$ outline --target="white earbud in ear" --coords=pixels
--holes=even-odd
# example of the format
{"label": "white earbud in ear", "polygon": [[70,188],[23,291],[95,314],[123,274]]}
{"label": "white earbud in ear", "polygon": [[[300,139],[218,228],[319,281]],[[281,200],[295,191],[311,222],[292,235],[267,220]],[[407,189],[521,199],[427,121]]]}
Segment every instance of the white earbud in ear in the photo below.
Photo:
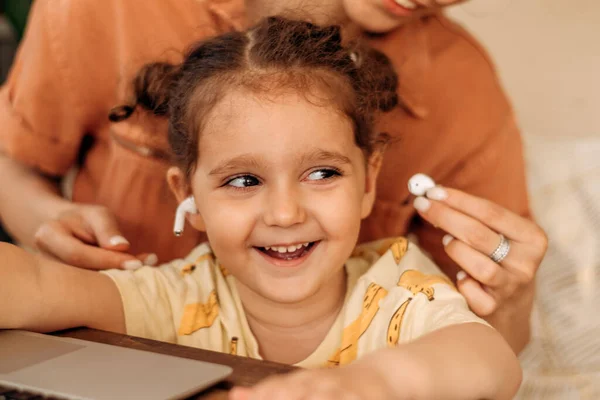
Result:
{"label": "white earbud in ear", "polygon": [[184,230],[185,220],[185,215],[189,213],[190,214],[194,214],[198,213],[195,203],[195,199],[193,195],[188,197],[178,205],[176,212],[174,225],[173,229],[175,236],[181,236]]}
{"label": "white earbud in ear", "polygon": [[408,184],[408,188],[411,193],[416,196],[421,196],[425,195],[428,190],[436,186],[436,184],[432,178],[422,173],[419,173],[414,175],[409,179]]}

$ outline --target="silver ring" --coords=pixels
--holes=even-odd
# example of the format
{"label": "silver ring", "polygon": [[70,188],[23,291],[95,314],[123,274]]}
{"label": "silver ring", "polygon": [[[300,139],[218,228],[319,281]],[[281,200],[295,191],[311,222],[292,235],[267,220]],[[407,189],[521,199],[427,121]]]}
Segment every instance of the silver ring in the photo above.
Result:
{"label": "silver ring", "polygon": [[489,256],[494,262],[499,263],[509,254],[510,250],[510,244],[509,240],[504,237],[504,235],[500,234],[500,242],[496,248]]}

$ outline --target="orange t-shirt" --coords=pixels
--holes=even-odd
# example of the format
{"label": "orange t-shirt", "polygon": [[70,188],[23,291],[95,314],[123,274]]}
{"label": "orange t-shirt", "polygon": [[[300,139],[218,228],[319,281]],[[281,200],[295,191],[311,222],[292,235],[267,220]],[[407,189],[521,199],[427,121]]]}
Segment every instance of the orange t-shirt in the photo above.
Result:
{"label": "orange t-shirt", "polygon": [[[166,184],[167,156],[166,121],[139,111],[126,121],[113,125],[106,117],[111,107],[124,103],[131,92],[131,80],[144,64],[155,61],[179,61],[189,45],[208,36],[245,27],[243,0],[148,0],[143,2],[120,0],[41,0],[34,3],[26,33],[7,81],[0,92],[0,148],[11,157],[46,174],[62,176],[75,166],[79,167],[73,189],[73,201],[106,205],[116,216],[123,234],[132,242],[132,254],[155,252],[163,262],[185,255],[203,239],[202,235],[188,228],[181,238],[173,237],[172,224],[176,203]],[[378,185],[378,198],[372,215],[364,223],[360,241],[403,235],[409,230],[418,234],[421,245],[443,266],[451,265],[441,245],[442,232],[415,219],[406,184],[412,174],[422,172],[431,175],[438,183],[490,199],[522,215],[529,215],[521,141],[512,111],[485,52],[472,37],[440,13],[410,23],[388,34],[369,38],[371,43],[390,57],[400,77],[399,92],[406,107],[385,115],[380,127],[395,139],[387,152]]]}

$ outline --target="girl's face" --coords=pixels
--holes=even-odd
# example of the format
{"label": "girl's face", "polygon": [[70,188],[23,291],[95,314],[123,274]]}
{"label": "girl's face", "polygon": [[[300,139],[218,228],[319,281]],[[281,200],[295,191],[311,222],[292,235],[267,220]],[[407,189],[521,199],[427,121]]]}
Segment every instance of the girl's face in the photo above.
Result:
{"label": "girl's face", "polygon": [[372,32],[387,32],[403,24],[412,19],[430,13],[433,9],[444,7],[465,0],[343,0],[346,12],[352,21],[366,30]]}
{"label": "girl's face", "polygon": [[[374,162],[367,165],[362,150],[355,145],[351,121],[333,108],[314,105],[298,95],[282,95],[268,101],[241,91],[226,96],[212,111],[200,136],[197,168],[191,178],[191,187],[200,214],[189,219],[197,229],[206,231],[212,248],[219,261],[246,289],[263,298],[280,303],[293,303],[305,300],[327,288],[328,282],[339,281],[345,263],[356,244],[361,220],[369,214],[373,205],[377,167]],[[181,199],[187,194],[180,191],[177,196]]]}

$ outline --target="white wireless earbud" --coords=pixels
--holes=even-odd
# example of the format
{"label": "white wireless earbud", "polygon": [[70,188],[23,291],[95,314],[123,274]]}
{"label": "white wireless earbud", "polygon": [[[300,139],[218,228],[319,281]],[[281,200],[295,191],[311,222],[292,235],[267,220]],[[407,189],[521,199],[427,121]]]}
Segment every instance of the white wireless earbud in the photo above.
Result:
{"label": "white wireless earbud", "polygon": [[408,188],[411,193],[416,196],[421,196],[425,195],[428,190],[436,186],[435,181],[430,177],[421,173],[419,173],[414,175],[409,179],[408,184]]}
{"label": "white wireless earbud", "polygon": [[190,214],[197,214],[198,212],[195,203],[195,199],[193,195],[188,197],[178,205],[176,212],[174,225],[173,229],[175,236],[181,236],[184,230],[185,220],[185,215],[189,213]]}

